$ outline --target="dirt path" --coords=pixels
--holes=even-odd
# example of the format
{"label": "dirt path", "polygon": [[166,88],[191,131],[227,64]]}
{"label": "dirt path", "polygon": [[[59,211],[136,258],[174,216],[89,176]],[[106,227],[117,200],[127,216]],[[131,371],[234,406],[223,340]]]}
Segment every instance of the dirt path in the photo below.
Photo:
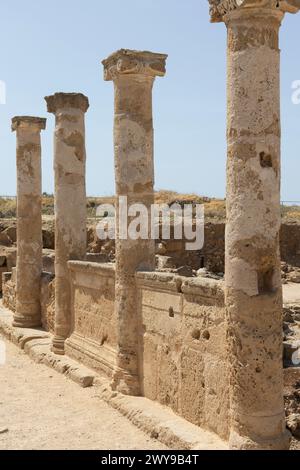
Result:
{"label": "dirt path", "polygon": [[23,353],[13,345],[6,341],[6,364],[0,367],[0,431],[8,427],[8,431],[0,435],[0,450],[7,449],[82,449],[117,450],[138,449],[149,450],[167,448],[158,442],[150,438],[132,425],[129,421],[98,398],[96,389],[82,389],[74,383],[43,365],[35,364]]}

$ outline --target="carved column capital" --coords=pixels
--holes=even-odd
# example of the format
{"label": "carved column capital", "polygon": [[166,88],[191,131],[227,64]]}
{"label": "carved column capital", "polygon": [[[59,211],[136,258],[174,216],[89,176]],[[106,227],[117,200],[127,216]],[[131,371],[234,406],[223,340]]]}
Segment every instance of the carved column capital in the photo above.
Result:
{"label": "carved column capital", "polygon": [[104,68],[104,80],[109,81],[116,79],[121,75],[139,75],[149,77],[164,76],[166,72],[166,60],[168,56],[165,54],[161,54],[144,51],[140,51],[121,49],[110,55],[107,59],[102,61]]}
{"label": "carved column capital", "polygon": [[28,129],[30,130],[35,129],[38,131],[44,130],[46,127],[46,118],[35,117],[29,116],[15,116],[12,120],[12,124],[11,128],[13,132],[20,128],[24,129]]}
{"label": "carved column capital", "polygon": [[209,0],[210,10],[211,22],[220,22],[224,21],[225,17],[229,14],[237,10],[244,11],[249,11],[249,9],[260,9],[277,11],[283,13],[297,13],[300,8],[300,0]]}
{"label": "carved column capital", "polygon": [[53,95],[45,97],[48,112],[55,114],[58,110],[63,109],[67,109],[71,108],[78,109],[85,113],[89,107],[89,101],[87,97],[81,93],[68,93],[58,92]]}

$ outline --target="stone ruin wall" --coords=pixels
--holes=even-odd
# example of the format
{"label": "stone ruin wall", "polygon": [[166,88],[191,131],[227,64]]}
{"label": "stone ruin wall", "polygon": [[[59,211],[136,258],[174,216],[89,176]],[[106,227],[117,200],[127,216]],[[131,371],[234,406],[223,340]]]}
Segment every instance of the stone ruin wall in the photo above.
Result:
{"label": "stone ruin wall", "polygon": [[162,404],[170,407],[177,413],[192,423],[215,432],[223,438],[228,438],[229,426],[229,405],[228,396],[229,382],[226,358],[226,338],[224,296],[222,282],[212,280],[192,279],[161,273],[136,273],[138,306],[141,335],[140,352],[140,373],[143,395]]}
{"label": "stone ruin wall", "polygon": [[[223,283],[211,280],[190,279],[166,273],[136,273],[136,297],[138,317],[139,359],[139,373],[142,395],[150,399],[172,408],[175,412],[194,424],[210,429],[224,438],[228,438],[228,381],[226,359],[226,337]],[[72,281],[72,335],[66,342],[66,354],[105,375],[111,377],[116,364],[117,350],[117,318],[115,312],[115,274],[113,265],[72,261],[68,263]]]}
{"label": "stone ruin wall", "polygon": [[[40,196],[40,133],[45,127],[45,119],[23,116],[14,118],[12,128],[17,134],[18,210],[17,270],[11,276],[4,274],[4,301],[13,310],[16,303],[12,326],[25,328],[40,327],[42,323],[54,333],[50,350],[59,355],[68,354],[111,377],[111,390],[133,396],[143,395],[170,407],[189,421],[215,432],[227,439],[230,449],[289,449],[290,436],[286,428],[282,355],[282,286],[280,268],[280,139],[279,60],[278,31],[285,12],[298,12],[293,2],[235,2],[220,0],[211,2],[212,21],[224,21],[228,30],[228,97],[227,222],[225,250],[226,268],[225,282],[185,276],[155,271],[155,243],[151,238],[137,243],[117,233],[115,250],[116,266],[86,262],[85,219],[86,215],[84,114],[87,110],[89,100],[81,94],[59,93],[47,98],[48,111],[56,115],[55,150],[56,246],[55,261],[55,283],[51,274],[42,274],[42,250]],[[148,208],[154,200],[152,90],[155,78],[164,76],[167,55],[122,49],[103,60],[105,80],[114,82],[115,97],[114,141],[116,178],[116,196],[127,196],[130,203],[143,201]],[[219,272],[224,254],[224,224],[209,242],[209,235],[202,254],[198,252],[200,264],[212,270],[217,268],[209,260],[214,259]],[[162,242],[157,253],[162,256],[172,255],[172,249]],[[34,211],[28,213],[23,209],[33,194],[35,198]],[[30,158],[34,158],[36,173],[29,172]],[[298,246],[294,246],[293,263],[298,263]],[[174,253],[181,253],[176,241],[171,241]],[[282,252],[287,255],[290,243],[284,242]],[[42,300],[38,280],[43,277]],[[23,213],[33,222],[26,225]],[[71,209],[74,193],[76,213]],[[14,282],[18,285],[14,301]],[[71,109],[73,127],[68,117]],[[65,212],[69,202],[70,214]],[[73,166],[76,157],[79,165]]]}
{"label": "stone ruin wall", "polygon": [[[229,424],[228,380],[226,358],[226,336],[223,282],[208,279],[186,278],[166,273],[150,272],[136,274],[137,307],[139,328],[139,369],[142,395],[163,405],[170,407],[173,411],[194,424],[215,432],[225,439],[228,438]],[[111,378],[116,363],[117,347],[117,321],[115,313],[115,272],[114,265],[109,263],[101,264],[88,262],[70,261],[69,266],[72,288],[72,335],[66,342],[66,353],[83,364]],[[41,294],[43,329],[54,333],[54,318],[55,292],[53,275],[43,272]],[[15,312],[15,268],[12,274],[5,274],[3,294],[4,305]]]}

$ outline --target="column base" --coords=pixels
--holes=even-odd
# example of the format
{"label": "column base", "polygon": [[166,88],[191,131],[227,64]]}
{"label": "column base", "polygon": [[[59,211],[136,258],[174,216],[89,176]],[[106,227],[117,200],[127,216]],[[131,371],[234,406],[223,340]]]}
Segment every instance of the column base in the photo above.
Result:
{"label": "column base", "polygon": [[115,368],[113,372],[112,380],[111,385],[112,390],[116,391],[125,395],[136,396],[140,396],[140,388],[139,377],[131,374],[127,371],[119,368]]}
{"label": "column base", "polygon": [[34,328],[41,327],[41,319],[40,315],[36,316],[35,314],[34,316],[28,315],[24,315],[16,313],[15,313],[13,317],[13,321],[12,325],[13,327],[22,328]]}
{"label": "column base", "polygon": [[55,336],[52,341],[52,345],[51,350],[52,352],[58,355],[65,355],[65,338]]}
{"label": "column base", "polygon": [[229,446],[230,450],[289,450],[291,439],[291,434],[287,429],[283,434],[273,438],[267,439],[248,437],[239,435],[236,431],[231,431],[229,442]]}

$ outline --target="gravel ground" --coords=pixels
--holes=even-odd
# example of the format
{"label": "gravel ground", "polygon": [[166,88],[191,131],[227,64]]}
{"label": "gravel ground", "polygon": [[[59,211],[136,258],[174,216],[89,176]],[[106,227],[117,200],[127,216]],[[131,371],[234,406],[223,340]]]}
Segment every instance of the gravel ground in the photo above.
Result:
{"label": "gravel ground", "polygon": [[128,420],[97,397],[97,392],[95,388],[83,389],[63,376],[43,365],[36,364],[14,345],[6,341],[6,363],[0,367],[0,449],[19,450],[23,449],[28,450],[70,450],[77,449],[110,450],[126,450],[137,449],[146,450],[167,449],[164,445],[152,439],[132,425]]}

